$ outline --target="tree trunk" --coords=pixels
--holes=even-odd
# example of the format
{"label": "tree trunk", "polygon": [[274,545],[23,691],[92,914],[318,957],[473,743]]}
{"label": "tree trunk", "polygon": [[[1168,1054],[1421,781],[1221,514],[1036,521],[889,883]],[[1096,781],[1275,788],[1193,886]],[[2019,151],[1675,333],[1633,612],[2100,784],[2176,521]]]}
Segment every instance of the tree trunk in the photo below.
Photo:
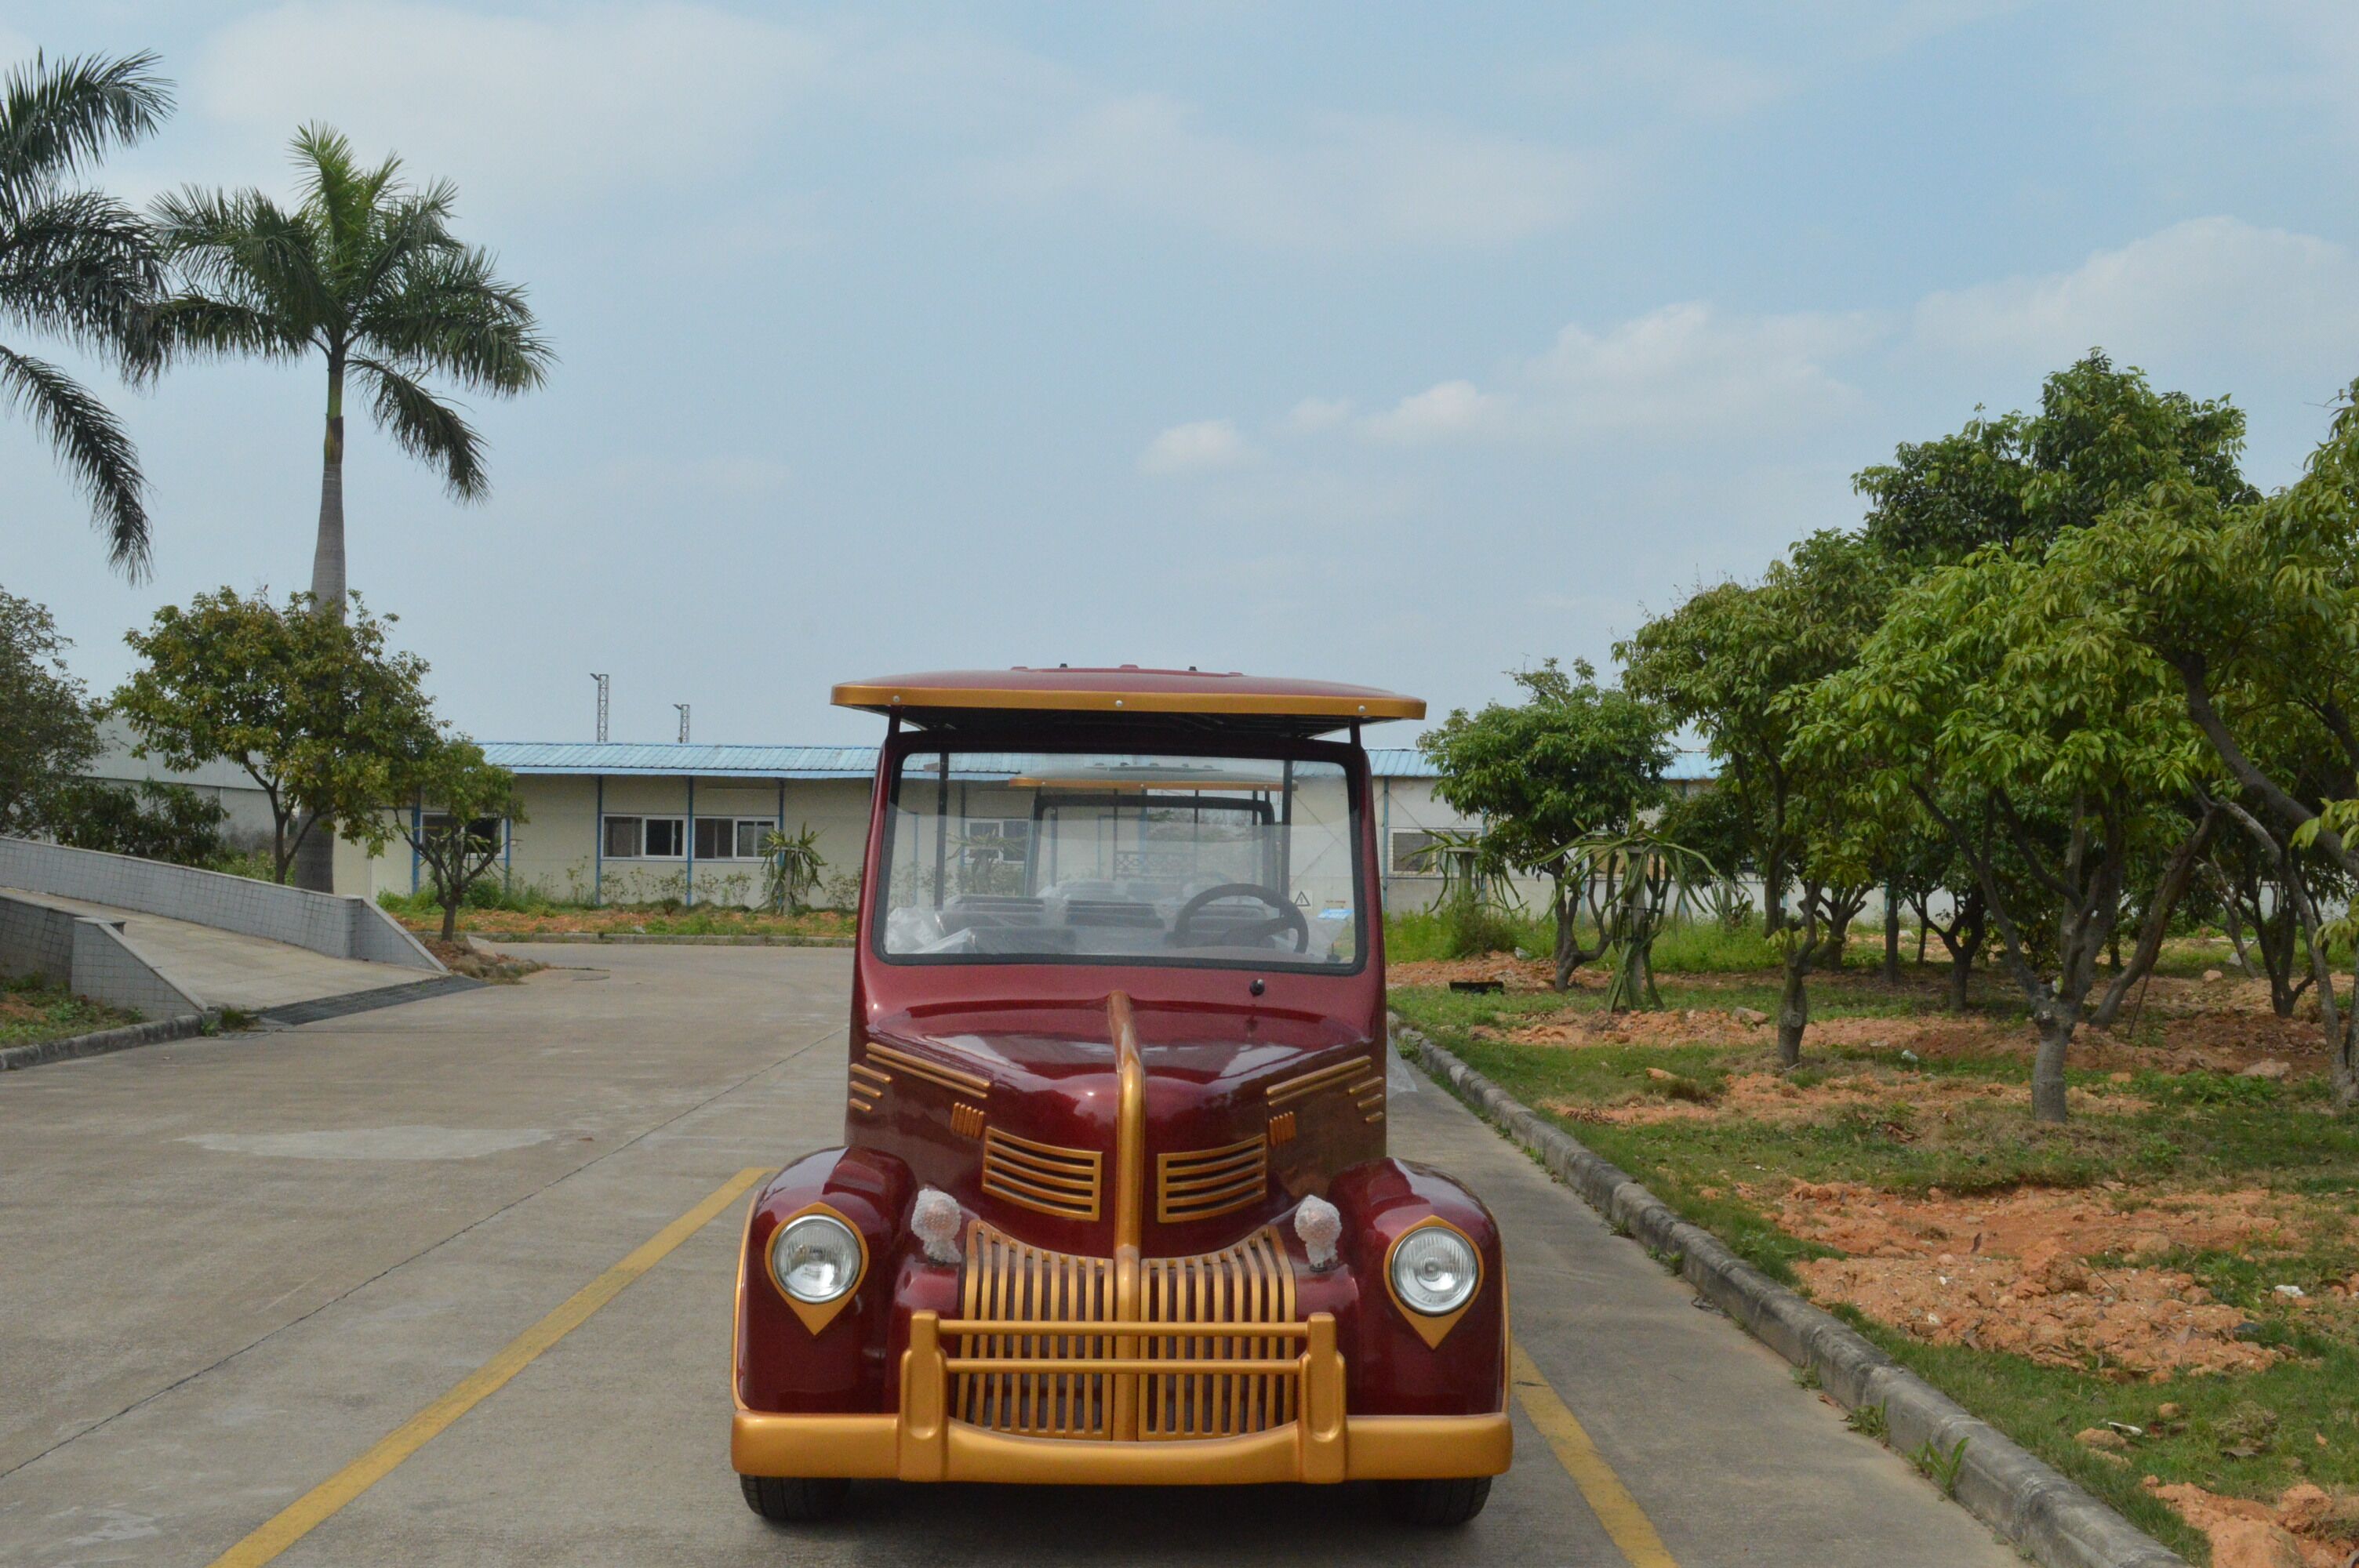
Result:
{"label": "tree trunk", "polygon": [[[341,354],[332,352],[329,364],[329,385],[322,458],[322,480],[311,588],[314,611],[342,620],[346,610],[346,571],[342,485],[344,427],[342,406],[344,366]],[[319,892],[333,892],[334,823],[331,820],[314,817],[298,849],[292,880],[297,886]]]}
{"label": "tree trunk", "polygon": [[457,913],[462,897],[459,895],[451,895],[445,898],[442,904],[440,937],[446,943],[455,941],[455,924]]}
{"label": "tree trunk", "polygon": [[2167,934],[2169,923],[2216,829],[2220,816],[2216,808],[2207,808],[2197,826],[2175,850],[2154,891],[2132,959],[2125,967],[2119,964],[2117,925],[2109,940],[2114,950],[2116,971],[2090,1021],[2099,1027],[2112,1027],[2132,986],[2152,968]]}
{"label": "tree trunk", "polygon": [[1952,1013],[1962,1013],[1967,1010],[1970,1000],[1970,985],[1975,953],[1974,946],[1962,945],[1953,950],[1949,982],[1948,1007]]}
{"label": "tree trunk", "polygon": [[2068,1120],[2065,1070],[2067,1052],[2074,1029],[2073,1008],[2051,999],[2035,1010],[2034,1018],[2039,1035],[2032,1078],[2032,1113],[2035,1120],[2060,1124]]}
{"label": "tree trunk", "polygon": [[1569,990],[1571,975],[1582,959],[1578,948],[1575,918],[1577,907],[1563,878],[1558,878],[1556,883],[1555,909],[1556,922],[1554,954],[1554,989],[1560,993]]}
{"label": "tree trunk", "polygon": [[1883,964],[1883,979],[1887,985],[1897,986],[1901,979],[1901,965],[1899,930],[1899,903],[1894,885],[1887,881],[1884,891],[1884,914],[1885,946]]}
{"label": "tree trunk", "polygon": [[1786,962],[1777,1018],[1777,1044],[1780,1067],[1788,1069],[1799,1064],[1802,1042],[1810,1020],[1806,981],[1810,962],[1810,947],[1797,942]]}
{"label": "tree trunk", "polygon": [[347,584],[342,476],[344,455],[343,384],[345,367],[341,354],[332,352],[329,362],[329,385],[323,448],[323,465],[311,589],[316,610],[342,620],[345,612]]}

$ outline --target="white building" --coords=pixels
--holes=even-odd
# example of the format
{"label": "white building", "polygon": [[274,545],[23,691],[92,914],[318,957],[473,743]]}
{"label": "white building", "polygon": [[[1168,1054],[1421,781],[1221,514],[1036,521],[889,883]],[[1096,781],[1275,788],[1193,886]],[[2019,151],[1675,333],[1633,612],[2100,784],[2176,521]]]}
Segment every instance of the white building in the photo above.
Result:
{"label": "white building", "polygon": [[[864,850],[877,748],[609,742],[552,743],[485,742],[486,758],[517,774],[526,819],[514,824],[484,824],[502,843],[499,876],[571,903],[643,903],[663,901],[751,905],[760,902],[764,881],[758,845],[769,828],[814,829],[824,865],[817,903],[848,905]],[[1435,832],[1477,826],[1435,798],[1433,765],[1412,748],[1373,748],[1369,752],[1386,907],[1420,908],[1433,901],[1442,879],[1423,855]],[[397,839],[374,860],[350,845],[339,845],[337,892],[408,893],[431,884],[408,845]],[[1681,753],[1671,774],[1689,788],[1710,777],[1701,753]]]}

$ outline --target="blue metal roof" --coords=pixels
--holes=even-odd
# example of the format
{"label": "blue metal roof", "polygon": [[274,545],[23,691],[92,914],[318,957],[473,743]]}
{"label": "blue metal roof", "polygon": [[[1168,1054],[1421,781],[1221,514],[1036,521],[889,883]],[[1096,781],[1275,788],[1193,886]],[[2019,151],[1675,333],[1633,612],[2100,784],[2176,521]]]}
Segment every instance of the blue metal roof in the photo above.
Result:
{"label": "blue metal roof", "polygon": [[612,742],[494,742],[483,743],[487,761],[523,774],[630,775],[772,778],[871,778],[875,771],[877,747],[842,747]]}
{"label": "blue metal roof", "polygon": [[[871,745],[845,747],[610,742],[484,742],[486,760],[521,774],[643,775],[748,778],[868,779],[874,775],[879,749]],[[1380,778],[1423,779],[1440,776],[1434,765],[1414,748],[1370,748],[1368,754],[1373,773]],[[1710,781],[1717,771],[1706,751],[1686,749],[1676,752],[1665,776],[1675,782]]]}

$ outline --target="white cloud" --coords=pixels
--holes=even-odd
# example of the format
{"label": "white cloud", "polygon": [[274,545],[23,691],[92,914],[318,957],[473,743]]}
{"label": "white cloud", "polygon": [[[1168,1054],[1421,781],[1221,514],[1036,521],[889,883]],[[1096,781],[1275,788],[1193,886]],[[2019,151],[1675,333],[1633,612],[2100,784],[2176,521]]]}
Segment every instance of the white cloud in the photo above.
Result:
{"label": "white cloud", "polygon": [[1857,395],[1833,371],[1832,362],[1874,341],[1875,327],[1864,317],[1804,313],[1724,319],[1706,304],[1681,302],[1597,331],[1569,324],[1548,350],[1516,368],[1489,391],[1464,378],[1445,381],[1359,422],[1361,433],[1376,439],[1401,443],[1464,439],[1507,439],[1549,445],[1579,444],[1606,439],[1719,439],[1739,427],[1770,430],[1821,423],[1853,407]]}
{"label": "white cloud", "polygon": [[2097,252],[2069,271],[2014,278],[1927,296],[1915,309],[1911,348],[1917,355],[1969,362],[2056,367],[2093,346],[2103,346],[2122,362],[2250,369],[2278,378],[2332,373],[2345,379],[2359,364],[2359,260],[2343,246],[2314,236],[2252,226],[2232,217],[2210,217],[2184,222],[2116,249]]}
{"label": "white cloud", "polygon": [[1199,226],[1249,243],[1280,248],[1337,249],[1384,242],[1487,249],[1562,227],[1590,209],[1606,180],[1605,161],[1594,155],[1419,122],[1339,115],[1318,116],[1296,142],[1280,147],[1254,145],[1205,128],[1191,107],[1163,94],[1140,94],[1104,101],[1076,115],[1029,151],[988,161],[978,179],[988,195],[1040,203],[1077,200],[1135,216]]}
{"label": "white cloud", "polygon": [[1138,459],[1141,471],[1154,476],[1181,476],[1234,468],[1247,460],[1250,451],[1234,421],[1224,418],[1182,424],[1168,428],[1153,438]]}
{"label": "white cloud", "polygon": [[355,0],[342,4],[296,4],[237,20],[213,36],[190,75],[190,106],[204,116],[280,141],[309,120],[325,119],[348,134],[364,157],[397,148],[414,174],[456,179],[464,198],[566,200],[611,184],[675,179],[750,150],[751,135],[816,83],[829,51],[812,34],[700,4],[591,6],[547,16],[490,16],[417,0]]}
{"label": "white cloud", "polygon": [[1290,433],[1310,434],[1334,428],[1344,423],[1352,414],[1353,406],[1349,399],[1310,396],[1301,399],[1284,417],[1280,427]]}
{"label": "white cloud", "polygon": [[1506,398],[1481,392],[1471,381],[1459,379],[1440,383],[1424,391],[1404,397],[1389,410],[1366,416],[1361,423],[1362,431],[1375,439],[1399,443],[1414,443],[1498,433],[1508,407]]}

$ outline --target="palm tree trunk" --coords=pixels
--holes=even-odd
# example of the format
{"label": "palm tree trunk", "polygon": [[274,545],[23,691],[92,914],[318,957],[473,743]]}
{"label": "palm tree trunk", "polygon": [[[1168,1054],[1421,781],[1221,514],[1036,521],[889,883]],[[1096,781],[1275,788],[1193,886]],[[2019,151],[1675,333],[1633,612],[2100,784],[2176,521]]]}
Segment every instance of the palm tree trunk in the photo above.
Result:
{"label": "palm tree trunk", "polygon": [[329,384],[321,498],[311,589],[317,609],[340,619],[344,615],[347,587],[342,481],[344,449],[343,387],[344,364],[341,355],[332,353],[329,365]]}
{"label": "palm tree trunk", "polygon": [[[342,482],[344,439],[342,404],[344,364],[341,354],[331,351],[321,489],[311,589],[315,612],[343,619],[346,606],[346,576]],[[316,823],[299,847],[292,878],[296,885],[319,892],[333,892],[333,823],[322,820]]]}

